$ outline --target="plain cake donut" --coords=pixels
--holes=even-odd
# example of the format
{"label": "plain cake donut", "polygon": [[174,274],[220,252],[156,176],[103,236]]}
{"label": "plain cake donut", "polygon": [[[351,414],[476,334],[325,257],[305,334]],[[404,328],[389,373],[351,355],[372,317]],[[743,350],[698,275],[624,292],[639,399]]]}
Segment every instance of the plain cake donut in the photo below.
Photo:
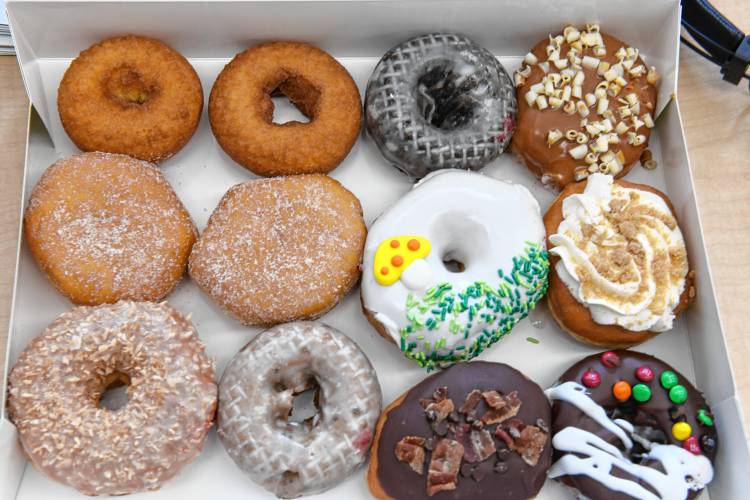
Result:
{"label": "plain cake donut", "polygon": [[[11,370],[8,380],[8,414],[18,430],[22,447],[30,462],[44,474],[87,495],[121,495],[158,488],[198,455],[214,419],[217,397],[213,366],[195,329],[188,320],[168,304],[122,302],[94,307],[81,306],[61,315],[28,344]],[[128,403],[115,411],[98,406],[100,397],[109,386],[128,384]]]}

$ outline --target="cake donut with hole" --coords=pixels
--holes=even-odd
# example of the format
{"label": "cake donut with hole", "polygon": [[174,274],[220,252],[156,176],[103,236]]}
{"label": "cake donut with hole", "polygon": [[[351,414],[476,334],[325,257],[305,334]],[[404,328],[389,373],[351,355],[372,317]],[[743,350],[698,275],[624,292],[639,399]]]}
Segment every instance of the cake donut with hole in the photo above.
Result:
{"label": "cake donut with hole", "polygon": [[437,169],[454,168],[477,170],[497,157],[509,143],[515,127],[516,99],[512,81],[503,66],[490,52],[463,35],[450,33],[431,33],[412,38],[389,50],[379,61],[368,82],[365,99],[365,117],[367,130],[387,161],[411,177],[418,179]]}
{"label": "cake donut with hole", "polygon": [[[319,322],[296,322],[276,326],[255,336],[227,365],[219,385],[218,435],[227,452],[242,471],[254,481],[281,498],[291,498],[325,492],[345,479],[366,460],[382,404],[381,390],[375,371],[366,356],[354,342],[338,330]],[[313,389],[315,412],[301,419],[296,417],[296,397]]]}
{"label": "cake donut with hole", "polygon": [[545,234],[538,203],[525,187],[472,172],[457,170],[441,170],[426,177],[372,224],[365,244],[361,297],[364,312],[369,321],[383,337],[397,345],[405,356],[428,370],[473,358],[505,335],[534,308],[547,290],[548,258],[545,249]]}
{"label": "cake donut with hole", "polygon": [[[222,149],[236,162],[258,175],[271,176],[318,173],[328,173],[344,160],[359,135],[362,111],[358,88],[347,70],[329,54],[308,44],[292,42],[271,42],[252,47],[237,55],[223,69],[214,83],[209,99],[208,112],[212,131]],[[306,123],[295,121],[279,124],[273,122],[274,105],[271,97],[284,94],[310,121]]]}
{"label": "cake donut with hole", "polygon": [[194,69],[183,56],[162,42],[141,36],[128,35],[108,39],[89,47],[73,60],[65,73],[58,89],[57,104],[63,128],[77,147],[84,151],[100,151],[125,154],[147,161],[160,162],[172,156],[186,144],[197,128],[203,107],[203,94],[200,80]]}
{"label": "cake donut with hole", "polygon": [[[122,495],[159,488],[199,454],[214,419],[217,401],[217,387],[214,381],[214,368],[195,329],[188,319],[166,303],[134,302],[122,301],[115,304],[93,307],[81,306],[61,315],[26,346],[9,374],[7,407],[10,420],[16,426],[23,449],[30,462],[42,473],[87,495]],[[127,384],[128,403],[115,411],[102,407],[99,400],[107,389],[118,384]]]}
{"label": "cake donut with hole", "polygon": [[626,350],[617,350],[589,356],[569,368],[560,378],[557,384],[546,392],[552,403],[554,463],[548,475],[573,489],[578,496],[595,500],[656,499],[682,500],[695,497],[712,480],[718,440],[714,417],[702,394],[681,374],[664,362],[648,355]]}

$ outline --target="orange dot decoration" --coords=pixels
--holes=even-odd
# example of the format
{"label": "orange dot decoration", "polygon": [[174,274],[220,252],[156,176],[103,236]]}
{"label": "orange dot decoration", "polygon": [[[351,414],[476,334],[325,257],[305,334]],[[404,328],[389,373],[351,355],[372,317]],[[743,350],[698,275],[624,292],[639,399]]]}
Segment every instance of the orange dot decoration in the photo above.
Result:
{"label": "orange dot decoration", "polygon": [[396,255],[391,258],[391,264],[395,267],[400,267],[404,262],[404,258],[400,255]]}
{"label": "orange dot decoration", "polygon": [[396,249],[394,248],[398,248],[400,246],[400,242],[398,240],[394,239],[390,241],[390,247]]}
{"label": "orange dot decoration", "polygon": [[625,401],[629,399],[631,395],[632,391],[631,387],[629,383],[623,380],[621,380],[614,384],[612,391],[615,398],[619,401]]}
{"label": "orange dot decoration", "polygon": [[387,275],[389,272],[389,268],[384,266],[384,267],[381,268],[380,273],[383,275]]}
{"label": "orange dot decoration", "polygon": [[408,249],[412,251],[416,251],[420,249],[420,245],[419,241],[415,239],[412,239],[408,241],[407,245]]}

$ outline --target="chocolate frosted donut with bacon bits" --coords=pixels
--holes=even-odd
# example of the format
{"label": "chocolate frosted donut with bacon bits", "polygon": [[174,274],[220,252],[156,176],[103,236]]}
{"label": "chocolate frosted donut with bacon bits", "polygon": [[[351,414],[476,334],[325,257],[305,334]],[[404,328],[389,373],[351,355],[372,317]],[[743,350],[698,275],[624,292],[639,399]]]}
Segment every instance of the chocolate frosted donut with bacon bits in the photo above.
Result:
{"label": "chocolate frosted donut with bacon bits", "polygon": [[332,308],[358,280],[366,229],[359,200],[335,180],[325,175],[315,174],[255,180],[234,186],[224,196],[210,218],[207,226],[190,255],[189,266],[190,275],[203,290],[231,315],[248,325],[268,325],[318,317]]}
{"label": "chocolate frosted donut with bacon bits", "polygon": [[681,374],[665,363],[651,356],[627,350],[618,350],[590,356],[572,366],[560,378],[557,384],[546,392],[552,402],[554,462],[548,476],[576,490],[578,496],[594,500],[657,499],[682,500],[695,497],[714,477],[713,465],[717,449],[717,432],[711,411],[702,394]]}
{"label": "chocolate frosted donut with bacon bits", "polygon": [[375,436],[367,478],[371,493],[378,499],[425,499],[440,494],[437,498],[494,499],[500,497],[508,499],[527,499],[535,496],[543,486],[551,462],[550,423],[550,406],[543,392],[535,383],[510,366],[498,363],[476,361],[455,365],[425,379],[389,405],[380,417]]}
{"label": "chocolate frosted donut with bacon bits", "polygon": [[659,76],[654,67],[649,67],[638,50],[610,35],[600,32],[598,25],[588,25],[581,31],[572,26],[566,27],[562,33],[542,40],[525,56],[522,68],[514,74],[518,104],[518,124],[512,143],[512,150],[520,159],[545,185],[560,189],[570,182],[584,180],[590,173],[599,172],[620,176],[625,175],[640,157],[648,144],[656,107],[656,86]]}
{"label": "chocolate frosted donut with bacon bits", "polygon": [[[81,306],[61,315],[25,348],[11,371],[8,380],[8,413],[18,432],[26,456],[36,468],[54,480],[73,487],[87,495],[121,495],[158,488],[198,455],[214,419],[217,397],[213,366],[195,329],[187,319],[166,303],[125,302],[95,307]],[[107,390],[126,384],[128,401],[117,410],[105,405],[103,395]]]}
{"label": "chocolate frosted donut with bacon bits", "polygon": [[551,265],[548,294],[548,305],[553,316],[562,329],[578,340],[601,347],[617,348],[635,345],[672,328],[674,320],[689,304],[695,296],[694,277],[689,265],[685,242],[668,196],[649,186],[614,179],[610,176],[596,173],[583,182],[568,185],[544,215]]}

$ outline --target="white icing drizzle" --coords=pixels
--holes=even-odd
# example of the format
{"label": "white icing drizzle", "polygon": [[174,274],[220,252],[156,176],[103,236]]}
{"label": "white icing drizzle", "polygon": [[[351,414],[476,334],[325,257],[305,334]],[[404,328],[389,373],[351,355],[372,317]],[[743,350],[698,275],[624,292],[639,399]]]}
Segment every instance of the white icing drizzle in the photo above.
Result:
{"label": "white icing drizzle", "polygon": [[[585,475],[597,481],[612,491],[622,492],[632,497],[646,500],[675,499],[685,499],[691,490],[698,491],[713,479],[713,468],[707,457],[693,454],[679,446],[647,443],[648,452],[642,460],[656,460],[660,462],[665,472],[632,462],[616,447],[592,433],[576,427],[567,427],[554,435],[552,442],[554,449],[567,453],[550,468],[548,474],[550,478],[565,476]],[[591,399],[583,386],[574,381],[568,381],[546,390],[549,400],[561,400],[573,405],[619,438],[628,450],[632,448],[632,442],[628,434],[640,442],[637,436],[633,435],[634,427],[623,419],[610,420],[603,408]],[[611,475],[615,468],[624,471],[650,486],[656,494],[633,481]]]}

